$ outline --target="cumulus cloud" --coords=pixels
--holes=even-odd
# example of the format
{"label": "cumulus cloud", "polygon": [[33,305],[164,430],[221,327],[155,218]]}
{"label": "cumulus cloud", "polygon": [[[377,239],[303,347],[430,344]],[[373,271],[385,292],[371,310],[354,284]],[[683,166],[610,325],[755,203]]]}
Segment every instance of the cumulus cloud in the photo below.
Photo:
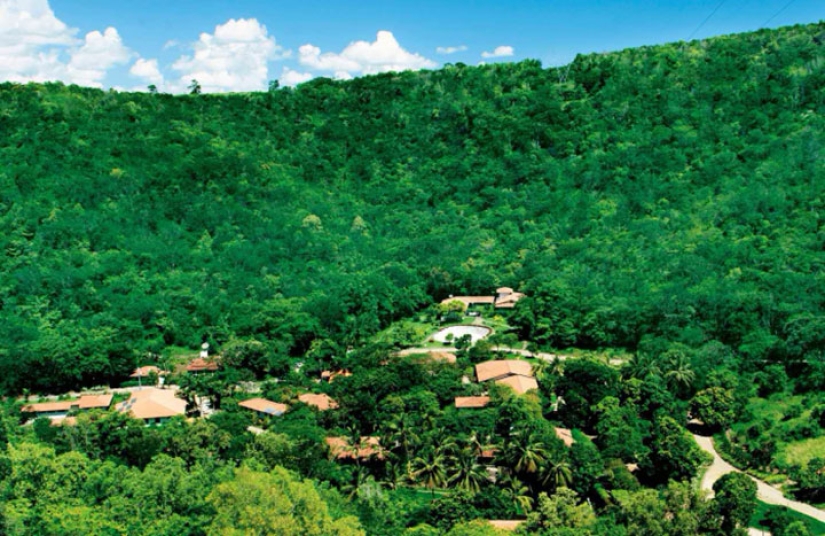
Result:
{"label": "cumulus cloud", "polygon": [[300,72],[286,67],[285,66],[279,79],[280,86],[294,86],[307,81],[313,78],[313,74],[306,72]]}
{"label": "cumulus cloud", "polygon": [[68,64],[67,71],[71,81],[80,85],[88,86],[101,87],[101,83],[109,69],[115,65],[128,62],[131,56],[130,50],[124,46],[120,36],[115,28],[109,27],[102,33],[98,31],[89,32],[85,37],[83,45],[78,49],[71,52],[71,59]]}
{"label": "cumulus cloud", "polygon": [[193,46],[194,52],[193,56],[182,56],[172,65],[173,69],[181,73],[179,80],[174,84],[173,90],[183,91],[193,79],[199,82],[204,92],[256,91],[266,89],[268,81],[268,61],[286,57],[290,54],[275,42],[275,38],[268,35],[266,27],[253,19],[231,19],[224,24],[216,26],[214,34],[202,33],[199,39]]}
{"label": "cumulus cloud", "polygon": [[512,46],[502,45],[497,47],[491,52],[485,51],[480,55],[484,58],[493,58],[513,56],[514,54],[514,49]]}
{"label": "cumulus cloud", "polygon": [[464,45],[459,46],[437,47],[436,49],[436,53],[441,54],[447,55],[468,50],[468,47]]}
{"label": "cumulus cloud", "polygon": [[130,74],[134,76],[142,79],[149,84],[157,86],[162,85],[164,78],[159,69],[157,60],[153,59],[147,60],[140,57],[132,66],[129,71]]}
{"label": "cumulus cloud", "polygon": [[70,28],[55,17],[46,0],[0,0],[0,79],[20,82],[54,80],[60,78],[59,74],[65,74],[65,65],[59,56],[61,49],[79,43],[75,37],[77,30]]}
{"label": "cumulus cloud", "polygon": [[89,86],[101,87],[107,72],[114,65],[128,61],[131,53],[124,45],[116,29],[110,27],[103,32],[91,31],[81,40],[76,37],[77,29],[69,27],[55,16],[47,0],[0,0],[0,79],[19,82],[59,80]]}
{"label": "cumulus cloud", "polygon": [[363,41],[352,42],[339,53],[328,52],[322,53],[319,47],[309,44],[304,45],[299,48],[299,61],[303,66],[315,70],[333,72],[337,78],[348,78],[360,74],[372,74],[389,71],[401,71],[435,67],[436,63],[416,53],[411,53],[401,47],[391,32],[387,31],[379,31],[375,41],[371,42]]}

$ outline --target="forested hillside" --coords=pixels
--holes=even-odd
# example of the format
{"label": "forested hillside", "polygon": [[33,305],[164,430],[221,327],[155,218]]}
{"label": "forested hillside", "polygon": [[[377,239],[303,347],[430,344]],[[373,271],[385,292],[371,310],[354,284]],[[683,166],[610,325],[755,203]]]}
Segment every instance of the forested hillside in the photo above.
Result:
{"label": "forested hillside", "polygon": [[267,361],[302,355],[310,348],[356,346],[381,328],[451,294],[488,292],[505,283],[528,293],[511,318],[523,338],[547,347],[616,348],[653,353],[682,342],[710,366],[737,358],[754,367],[766,360],[787,365],[790,372],[825,388],[823,296],[825,190],[825,23],[714,39],[577,57],[568,67],[545,69],[537,62],[480,66],[449,65],[441,70],[378,75],[348,81],[314,80],[301,86],[254,94],[180,96],[108,92],[58,84],[0,84],[0,254],[0,380],[5,391],[52,390],[102,383],[129,372],[143,358],[172,345],[195,348],[201,343],[261,342]]}

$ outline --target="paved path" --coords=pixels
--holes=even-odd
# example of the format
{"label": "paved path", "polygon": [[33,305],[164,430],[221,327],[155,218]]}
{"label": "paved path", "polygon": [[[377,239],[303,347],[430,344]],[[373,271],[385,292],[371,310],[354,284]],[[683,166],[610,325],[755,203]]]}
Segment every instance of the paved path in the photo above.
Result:
{"label": "paved path", "polygon": [[[768,504],[788,507],[788,508],[823,522],[825,522],[825,511],[807,504],[785,498],[780,490],[762,481],[747,475],[757,483],[757,495],[759,499]],[[712,438],[704,436],[699,436],[694,434],[693,437],[701,448],[713,456],[713,462],[703,477],[700,488],[707,490],[713,495],[712,487],[715,482],[725,474],[732,472],[742,472],[719,457],[713,445]],[[752,534],[760,534],[763,532],[758,530]]]}

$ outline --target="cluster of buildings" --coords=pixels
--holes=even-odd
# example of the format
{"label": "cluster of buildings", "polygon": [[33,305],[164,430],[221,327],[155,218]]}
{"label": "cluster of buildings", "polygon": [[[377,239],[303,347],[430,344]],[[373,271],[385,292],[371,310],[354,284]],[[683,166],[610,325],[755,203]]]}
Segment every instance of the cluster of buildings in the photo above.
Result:
{"label": "cluster of buildings", "polygon": [[[516,394],[523,395],[529,391],[538,389],[538,384],[533,374],[532,367],[529,362],[521,360],[491,360],[475,366],[476,379],[479,383],[492,382],[499,385],[505,385],[512,389]],[[484,408],[490,403],[490,396],[484,395],[482,396],[455,397],[455,407],[460,408]]]}
{"label": "cluster of buildings", "polygon": [[[187,401],[177,396],[178,391],[176,387],[162,388],[146,384],[126,391],[128,398],[114,405],[114,410],[144,421],[148,425],[159,424],[175,416],[185,416],[187,412]],[[21,408],[22,413],[35,418],[45,417],[51,419],[56,424],[75,424],[74,415],[82,411],[112,409],[114,396],[110,393],[97,395],[85,394],[73,400],[61,400],[27,404]],[[238,403],[240,407],[250,411],[262,417],[276,416],[284,413],[290,408],[285,404],[277,403],[261,398],[255,398]],[[220,368],[220,356],[209,358],[203,351],[199,357],[191,361],[183,368],[187,373],[194,374],[214,372]],[[338,408],[337,402],[325,394],[306,393],[299,396],[298,400],[321,411]],[[156,381],[158,386],[162,386],[164,377],[169,373],[155,366],[138,367],[129,377],[139,381],[149,380]]]}
{"label": "cluster of buildings", "polygon": [[502,287],[497,289],[495,295],[485,296],[451,296],[441,301],[441,303],[446,304],[454,301],[458,301],[464,304],[465,309],[474,306],[492,306],[497,309],[512,309],[519,300],[526,295],[516,291],[509,287]]}

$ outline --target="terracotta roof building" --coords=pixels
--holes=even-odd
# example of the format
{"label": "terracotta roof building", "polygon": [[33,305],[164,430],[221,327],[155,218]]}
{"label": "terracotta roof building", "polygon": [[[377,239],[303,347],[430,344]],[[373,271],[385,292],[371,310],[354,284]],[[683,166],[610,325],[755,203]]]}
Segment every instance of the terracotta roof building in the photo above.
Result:
{"label": "terracotta roof building", "polygon": [[557,437],[564,442],[565,446],[570,447],[575,443],[575,441],[572,435],[572,431],[569,429],[554,427],[554,431]]}
{"label": "terracotta roof building", "polygon": [[380,443],[380,437],[361,436],[358,448],[353,448],[349,438],[343,437],[327,437],[326,442],[329,448],[331,456],[339,460],[352,459],[367,459],[374,456],[379,459],[383,459],[383,452]]}
{"label": "terracotta roof building", "polygon": [[502,287],[496,290],[495,307],[498,308],[511,308],[515,307],[516,302],[525,296],[525,294],[515,291],[511,288],[507,287]]}
{"label": "terracotta roof building", "polygon": [[186,410],[187,402],[177,397],[174,391],[149,387],[132,393],[129,399],[116,406],[117,411],[124,413],[130,413],[134,418],[141,419],[149,423],[160,423],[169,418],[178,415],[184,415]]}
{"label": "terracotta roof building", "polygon": [[337,402],[326,394],[318,394],[306,393],[298,397],[299,401],[323,411],[331,409],[336,409],[338,406]]}
{"label": "terracotta roof building", "polygon": [[524,394],[530,390],[538,390],[538,384],[536,378],[518,375],[514,375],[502,379],[496,380],[495,384],[509,386],[512,390],[518,394]]}
{"label": "terracotta roof building", "polygon": [[517,394],[523,394],[532,389],[538,389],[538,385],[533,375],[530,363],[520,360],[493,360],[476,365],[476,376],[479,382],[492,381],[501,385],[506,385],[513,389]]}
{"label": "terracotta roof building", "polygon": [[163,371],[158,368],[159,367],[152,365],[137,368],[129,377],[134,379],[148,377],[152,373],[153,373],[159,376],[167,373]]}
{"label": "terracotta roof building", "polygon": [[113,397],[112,393],[102,395],[81,395],[78,399],[69,401],[59,401],[30,404],[23,407],[21,411],[25,413],[34,413],[41,417],[60,418],[64,417],[72,410],[108,409],[111,404]]}
{"label": "terracotta roof building", "polygon": [[321,372],[321,379],[326,381],[331,382],[337,377],[347,377],[353,374],[349,371],[345,370],[331,371],[326,370]]}
{"label": "terracotta roof building", "polygon": [[80,410],[95,409],[108,409],[112,402],[114,394],[104,394],[100,395],[81,395],[77,402]]}
{"label": "terracotta roof building", "polygon": [[199,357],[189,362],[186,367],[186,371],[190,373],[209,372],[217,371],[219,367],[220,356],[216,356],[211,358],[205,358]]}
{"label": "terracotta roof building", "polygon": [[289,409],[287,405],[281,403],[273,402],[263,398],[254,398],[238,403],[239,406],[256,412],[260,416],[264,417],[273,416],[278,416],[284,414]]}
{"label": "terracotta roof building", "polygon": [[532,377],[532,367],[529,362],[521,360],[492,360],[476,365],[476,376],[479,382],[494,381],[513,375],[518,375]]}
{"label": "terracotta roof building", "polygon": [[29,404],[22,407],[21,410],[24,413],[35,413],[39,416],[54,417],[64,417],[72,408],[73,401],[56,401],[50,402]]}
{"label": "terracotta roof building", "polygon": [[485,407],[489,404],[490,400],[490,396],[470,396],[466,397],[455,397],[455,408],[481,408]]}

